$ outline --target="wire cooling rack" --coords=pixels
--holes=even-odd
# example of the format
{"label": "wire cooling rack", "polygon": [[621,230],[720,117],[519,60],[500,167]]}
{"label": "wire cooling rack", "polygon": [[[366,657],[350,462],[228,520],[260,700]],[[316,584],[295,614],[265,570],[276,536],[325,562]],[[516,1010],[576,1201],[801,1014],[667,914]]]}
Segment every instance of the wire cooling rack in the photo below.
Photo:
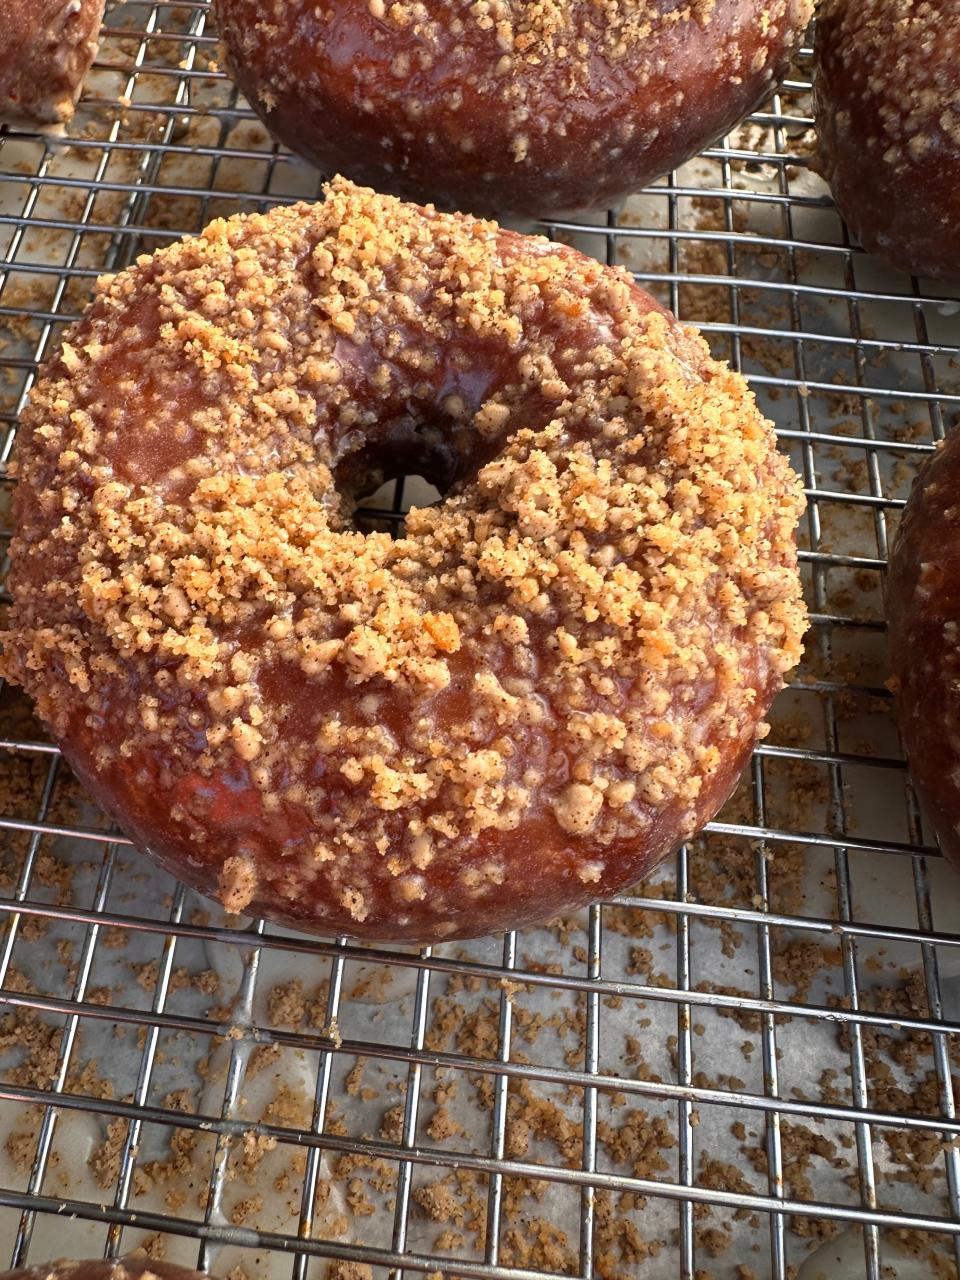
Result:
{"label": "wire cooling rack", "polygon": [[[538,229],[630,269],[748,376],[803,477],[810,502],[800,546],[813,621],[806,655],[738,792],[705,834],[633,893],[538,930],[418,952],[309,939],[222,915],[142,861],[84,798],[16,690],[0,696],[0,914],[0,1247],[16,1264],[68,1253],[116,1255],[135,1248],[235,1277],[470,1277],[809,1277],[955,1276],[960,1244],[960,1131],[953,1078],[960,1021],[959,885],[933,848],[910,792],[884,683],[883,578],[887,550],[914,471],[960,406],[960,297],[885,269],[852,246],[821,185],[810,173],[809,49],[776,97],[718,147],[616,210],[586,222],[554,221]],[[66,143],[0,130],[0,416],[5,466],[29,383],[97,277],[221,215],[320,193],[317,174],[275,146],[218,69],[216,39],[206,2],[130,3],[111,12],[98,61]],[[364,518],[394,527],[403,519],[403,482]]]}

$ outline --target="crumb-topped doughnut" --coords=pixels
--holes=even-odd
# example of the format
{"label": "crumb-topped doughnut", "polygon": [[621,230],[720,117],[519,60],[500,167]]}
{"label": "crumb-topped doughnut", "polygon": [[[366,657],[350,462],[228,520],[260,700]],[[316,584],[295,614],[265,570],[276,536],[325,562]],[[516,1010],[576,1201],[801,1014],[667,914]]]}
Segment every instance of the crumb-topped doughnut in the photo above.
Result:
{"label": "crumb-topped doughnut", "polygon": [[196,1271],[173,1264],[140,1256],[129,1256],[111,1260],[102,1259],[81,1261],[60,1259],[44,1264],[35,1264],[4,1273],[0,1280],[209,1280]]}
{"label": "crumb-topped doughnut", "polygon": [[890,652],[900,729],[915,788],[945,854],[960,868],[960,509],[956,500],[960,489],[960,434],[955,430],[918,473],[895,540],[890,559],[887,595]]}
{"label": "crumb-topped doughnut", "polygon": [[681,164],[724,133],[770,95],[812,15],[813,0],[330,0],[216,0],[215,7],[228,67],[254,109],[281,140],[327,173],[337,172],[406,197],[441,200],[458,209],[532,216],[607,206]]}
{"label": "crumb-topped doughnut", "polygon": [[42,127],[63,125],[72,117],[84,78],[95,56],[104,9],[104,0],[0,0],[0,105],[0,123],[37,125]]}
{"label": "crumb-topped doughnut", "polygon": [[908,272],[960,283],[960,8],[955,0],[825,0],[818,15],[814,91],[818,141],[818,167],[830,184],[838,209],[863,247]]}
{"label": "crumb-topped doughnut", "polygon": [[[227,906],[315,930],[418,940],[477,934],[548,916],[634,881],[712,815],[734,785],[785,671],[797,661],[804,622],[793,535],[803,498],[744,382],[621,272],[566,248],[460,215],[442,215],[337,180],[323,202],[222,221],[98,284],[96,300],[42,372],[22,421],[4,670],[31,693],[77,772],[140,848]],[[353,502],[392,474],[423,473],[447,495],[436,507],[410,511],[401,538],[352,526]]]}

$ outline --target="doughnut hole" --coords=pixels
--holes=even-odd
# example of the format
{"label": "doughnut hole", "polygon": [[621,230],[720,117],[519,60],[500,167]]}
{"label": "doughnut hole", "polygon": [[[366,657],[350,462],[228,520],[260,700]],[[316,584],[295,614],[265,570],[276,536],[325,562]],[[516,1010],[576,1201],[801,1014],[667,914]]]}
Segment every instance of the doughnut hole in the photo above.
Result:
{"label": "doughnut hole", "polygon": [[474,477],[479,467],[475,449],[458,446],[451,428],[456,424],[441,420],[433,423],[406,417],[382,427],[377,433],[378,442],[367,439],[354,450],[344,455],[334,470],[334,477],[345,518],[362,532],[376,531],[384,522],[377,519],[380,512],[390,512],[398,517],[386,522],[395,538],[405,531],[405,512],[408,507],[432,505],[446,497],[457,484]]}

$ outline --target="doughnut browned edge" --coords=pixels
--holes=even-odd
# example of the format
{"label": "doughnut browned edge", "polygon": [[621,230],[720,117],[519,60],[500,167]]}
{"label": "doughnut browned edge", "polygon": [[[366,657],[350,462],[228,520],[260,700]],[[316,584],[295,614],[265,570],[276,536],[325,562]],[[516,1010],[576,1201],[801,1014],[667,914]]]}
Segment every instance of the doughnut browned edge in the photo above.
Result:
{"label": "doughnut browned edge", "polygon": [[893,546],[889,565],[887,607],[891,664],[901,736],[918,797],[945,854],[960,870],[960,549],[960,432],[954,430],[918,473]]}
{"label": "doughnut browned edge", "polygon": [[72,1260],[58,1259],[46,1264],[37,1264],[0,1274],[0,1280],[209,1280],[196,1271],[162,1261],[136,1257],[126,1257],[113,1260]]}
{"label": "doughnut browned edge", "polygon": [[[4,671],[32,694],[75,771],[141,850],[224,905],[315,931],[420,941],[490,933],[571,909],[637,880],[714,814],[735,784],[786,671],[798,660],[804,621],[793,532],[803,503],[799,484],[745,383],[627,276],[561,245],[385,197],[338,180],[323,201],[219,222],[100,284],[95,301],[42,371],[21,426]],[[443,503],[408,514],[404,538],[354,529],[351,508],[387,476],[421,471],[447,494]]]}
{"label": "doughnut browned edge", "polygon": [[813,0],[482,0],[325,0],[214,0],[228,68],[254,109],[278,139],[328,173],[339,172],[379,189],[478,213],[536,216],[609,206],[688,160],[735,125],[772,93],[812,15]]}
{"label": "doughnut browned edge", "polygon": [[955,0],[825,0],[817,14],[814,107],[818,137],[816,165],[829,183],[838,208],[861,245],[907,273],[960,283],[960,7]]}
{"label": "doughnut browned edge", "polygon": [[84,78],[95,56],[104,9],[104,0],[0,0],[0,124],[51,126],[63,125],[72,117]]}

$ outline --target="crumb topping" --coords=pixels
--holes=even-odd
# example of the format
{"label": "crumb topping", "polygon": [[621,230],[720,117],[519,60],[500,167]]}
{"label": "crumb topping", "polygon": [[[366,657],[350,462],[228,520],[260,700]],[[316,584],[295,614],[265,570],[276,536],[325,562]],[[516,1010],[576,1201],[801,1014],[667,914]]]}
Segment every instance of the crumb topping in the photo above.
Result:
{"label": "crumb topping", "polygon": [[[747,14],[717,4],[717,0],[474,0],[440,0],[429,5],[420,0],[367,0],[371,34],[377,43],[395,42],[398,51],[391,68],[397,79],[432,66],[431,54],[452,40],[478,45],[490,54],[489,76],[503,80],[515,73],[562,65],[569,71],[571,87],[591,77],[590,55],[597,55],[613,66],[653,47],[666,32],[679,31],[689,39],[718,26],[739,30]],[[766,36],[787,25],[801,30],[813,12],[810,0],[763,0],[749,7],[749,22]],[[287,18],[285,0],[269,0],[258,6],[260,18],[246,34],[245,44],[252,47],[261,36],[275,36]],[[317,20],[333,27],[342,16],[336,6],[314,12]]]}
{"label": "crumb topping", "polygon": [[814,88],[817,146],[814,164],[828,181],[837,207],[861,246],[907,273],[954,283],[960,280],[960,104],[960,12],[951,0],[867,0],[862,5],[833,0],[818,15]]}
{"label": "crumb topping", "polygon": [[[698,128],[715,137],[771,87],[813,13],[812,0],[573,0],[376,0],[318,6],[303,0],[218,0],[216,15],[234,75],[255,106],[300,150],[316,159],[338,154],[339,141],[321,138],[325,122],[348,119],[361,132],[375,119],[378,157],[356,156],[362,172],[379,162],[385,186],[404,181],[409,166],[427,190],[447,189],[444,175],[431,186],[422,166],[420,143],[426,138],[456,176],[480,166],[479,190],[491,184],[502,169],[515,176],[531,168],[541,171],[543,200],[556,200],[569,185],[558,176],[570,161],[582,167],[585,153],[607,184],[610,165],[636,167],[638,154],[674,155],[667,139],[685,136],[692,154]],[[716,83],[711,94],[701,91],[704,76]],[[504,203],[514,198],[504,183]]]}
{"label": "crumb topping", "polygon": [[717,0],[686,0],[666,5],[660,0],[542,0],[526,3],[521,0],[475,0],[470,4],[449,3],[450,14],[432,14],[419,0],[396,0],[383,15],[383,21],[401,30],[411,26],[428,36],[434,26],[451,21],[456,13],[464,30],[493,34],[504,62],[497,65],[497,73],[504,74],[515,63],[535,67],[551,60],[573,63],[584,58],[587,41],[614,62],[624,58],[632,48],[648,40],[659,28],[691,26],[704,29],[714,20]]}
{"label": "crumb topping", "polygon": [[[25,687],[61,739],[92,743],[93,769],[112,787],[129,780],[126,805],[154,779],[168,797],[159,843],[209,866],[231,911],[272,896],[291,905],[320,892],[352,924],[386,901],[399,917],[481,898],[505,883],[508,834],[524,829],[579,869],[579,890],[601,889],[617,842],[673,844],[703,820],[697,802],[742,737],[756,732],[765,706],[799,656],[804,620],[792,535],[802,506],[800,488],[745,384],[634,286],[628,276],[555,244],[501,230],[493,223],[416,208],[337,179],[323,202],[222,221],[98,284],[96,300],[37,383],[23,422],[5,674]],[[402,537],[356,530],[352,507],[386,476],[420,470],[447,492],[440,505],[410,511]]]}
{"label": "crumb topping", "polygon": [[[856,105],[856,115],[872,122],[868,131],[856,130],[856,143],[875,155],[878,161],[898,172],[908,171],[925,158],[960,147],[960,78],[957,74],[957,62],[960,57],[960,10],[949,0],[827,0],[822,17],[823,30],[829,30],[829,39],[821,40],[820,57],[830,61],[830,75],[842,88],[843,96]],[[850,111],[838,111],[834,124],[841,136],[856,126]]]}

